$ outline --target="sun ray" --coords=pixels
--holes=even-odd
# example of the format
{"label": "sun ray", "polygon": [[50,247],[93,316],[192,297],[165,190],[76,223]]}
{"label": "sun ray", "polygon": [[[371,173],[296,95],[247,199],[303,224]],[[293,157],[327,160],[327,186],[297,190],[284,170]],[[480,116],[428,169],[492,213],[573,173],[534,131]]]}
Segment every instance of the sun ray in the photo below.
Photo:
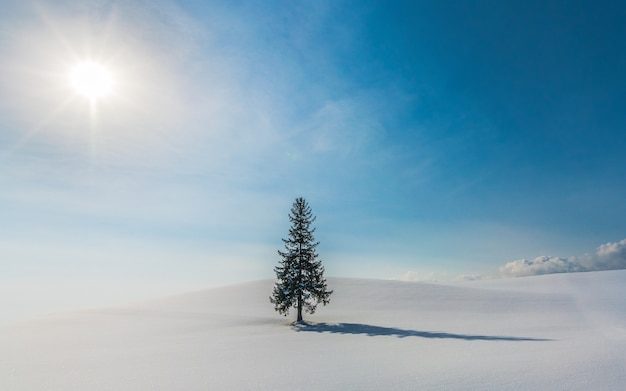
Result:
{"label": "sun ray", "polygon": [[67,97],[54,108],[49,111],[45,116],[31,127],[9,147],[2,151],[0,155],[1,158],[6,158],[19,151],[21,147],[27,144],[31,139],[39,134],[41,130],[45,128],[47,124],[51,122],[63,112],[66,107],[68,107],[73,99],[72,97]]}

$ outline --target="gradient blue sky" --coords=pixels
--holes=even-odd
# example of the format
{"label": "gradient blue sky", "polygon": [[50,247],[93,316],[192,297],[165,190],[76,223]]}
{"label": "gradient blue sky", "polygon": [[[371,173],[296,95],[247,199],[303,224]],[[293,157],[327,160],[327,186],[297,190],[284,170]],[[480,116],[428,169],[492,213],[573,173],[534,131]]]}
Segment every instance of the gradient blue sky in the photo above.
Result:
{"label": "gradient blue sky", "polygon": [[[279,246],[289,227],[287,214],[295,196],[305,196],[317,217],[319,251],[330,276],[390,278],[412,271],[411,278],[445,280],[464,275],[498,276],[501,265],[513,260],[590,255],[603,243],[616,244],[626,237],[626,4],[621,1],[258,1],[1,1],[0,23],[0,281],[7,304],[35,289],[40,296],[99,297],[105,302],[113,295],[136,297],[273,276]],[[92,104],[72,91],[66,75],[76,61],[94,59],[108,66],[117,82],[113,93]],[[626,242],[616,250],[626,259]]]}

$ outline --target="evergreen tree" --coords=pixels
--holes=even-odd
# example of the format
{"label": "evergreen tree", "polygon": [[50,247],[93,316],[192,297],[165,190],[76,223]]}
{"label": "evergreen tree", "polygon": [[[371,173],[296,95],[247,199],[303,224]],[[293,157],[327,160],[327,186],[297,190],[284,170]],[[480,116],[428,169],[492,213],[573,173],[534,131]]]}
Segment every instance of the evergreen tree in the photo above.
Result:
{"label": "evergreen tree", "polygon": [[275,285],[270,300],[275,306],[275,310],[286,316],[292,306],[297,309],[297,321],[302,323],[302,309],[311,314],[315,312],[318,303],[325,305],[329,303],[329,298],[333,291],[327,290],[326,281],[323,276],[324,270],[315,248],[320,244],[315,241],[313,234],[316,230],[310,226],[315,220],[310,207],[304,198],[300,197],[294,201],[289,218],[292,224],[289,232],[288,239],[283,239],[285,251],[277,251],[282,258],[279,266],[274,268],[278,280]]}

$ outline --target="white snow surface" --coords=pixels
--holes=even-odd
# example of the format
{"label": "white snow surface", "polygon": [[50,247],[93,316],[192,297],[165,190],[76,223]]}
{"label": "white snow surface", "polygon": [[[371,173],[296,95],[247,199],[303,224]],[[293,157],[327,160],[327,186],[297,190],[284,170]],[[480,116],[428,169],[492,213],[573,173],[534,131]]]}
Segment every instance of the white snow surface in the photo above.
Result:
{"label": "white snow surface", "polygon": [[0,390],[414,390],[619,390],[626,384],[626,270],[563,274],[498,280],[443,284],[353,279],[329,279],[329,288],[334,290],[330,304],[305,317],[309,325],[292,325],[294,314],[286,318],[275,313],[268,299],[274,282],[266,280],[201,291],[123,307],[58,314],[0,326]]}

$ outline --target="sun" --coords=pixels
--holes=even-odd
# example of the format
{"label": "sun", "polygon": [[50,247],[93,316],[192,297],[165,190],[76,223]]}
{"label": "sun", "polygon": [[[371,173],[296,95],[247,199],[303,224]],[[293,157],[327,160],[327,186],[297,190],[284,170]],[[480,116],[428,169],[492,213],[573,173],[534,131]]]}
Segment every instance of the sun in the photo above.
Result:
{"label": "sun", "polygon": [[113,79],[111,73],[106,67],[99,63],[91,61],[84,61],[75,65],[70,71],[69,76],[72,86],[77,93],[86,97],[92,100],[99,98],[111,92],[113,85]]}

